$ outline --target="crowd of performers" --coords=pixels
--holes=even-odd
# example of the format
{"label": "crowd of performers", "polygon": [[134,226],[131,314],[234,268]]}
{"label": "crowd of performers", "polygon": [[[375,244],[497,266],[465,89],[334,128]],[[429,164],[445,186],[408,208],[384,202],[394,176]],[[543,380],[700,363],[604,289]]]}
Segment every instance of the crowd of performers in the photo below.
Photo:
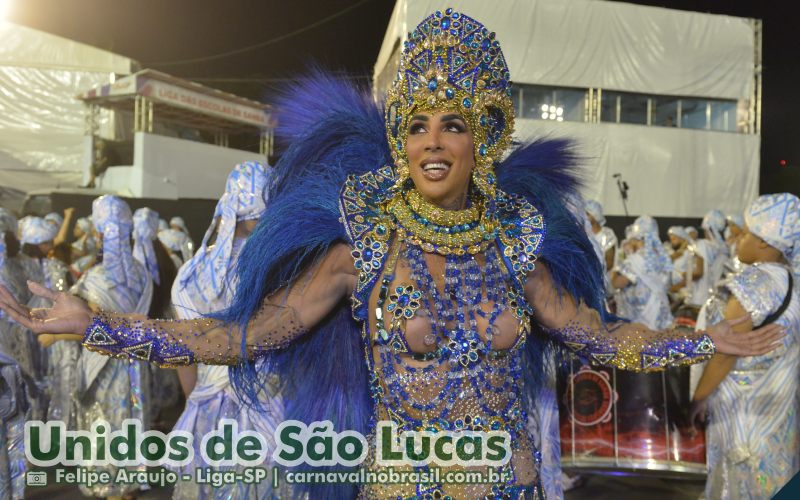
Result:
{"label": "crowd of performers", "polygon": [[[28,280],[81,297],[96,310],[143,314],[155,317],[193,318],[225,308],[232,292],[230,278],[243,243],[261,215],[264,205],[263,192],[271,176],[262,163],[239,164],[232,172],[201,245],[192,256],[193,245],[183,218],[173,217],[167,224],[152,208],[141,208],[132,213],[126,202],[114,196],[102,196],[93,201],[91,217],[76,219],[71,244],[65,240],[75,210],[67,209],[64,217],[53,212],[45,217],[27,216],[19,220],[8,210],[0,208],[0,230],[5,238],[0,246],[0,282],[20,301],[34,308],[46,306],[51,302],[29,292]],[[236,419],[239,430],[254,430],[271,439],[277,420],[244,408],[232,391],[227,366],[200,365],[166,370],[143,362],[113,359],[82,348],[79,343],[66,341],[37,341],[33,333],[4,316],[0,316],[0,358],[4,379],[2,399],[3,447],[0,457],[0,498],[24,498],[26,461],[23,445],[23,427],[26,420],[63,421],[68,429],[91,430],[93,421],[103,419],[118,429],[126,418],[141,420],[144,429],[155,428],[167,432],[159,418],[164,410],[184,405],[174,429],[188,431],[197,436],[194,442],[199,449],[202,436],[215,429],[221,418]],[[174,490],[174,498],[271,498],[275,491],[265,486],[201,486],[192,481],[181,481]],[[115,497],[127,496],[147,485],[99,484],[80,488],[86,496]],[[187,472],[204,465],[198,448],[195,462],[184,467]],[[278,416],[280,399],[270,393],[271,410]],[[115,473],[113,465],[103,468]]]}
{"label": "crowd of performers", "polygon": [[[26,466],[21,435],[25,419],[59,419],[80,430],[102,417],[114,427],[131,417],[152,428],[161,410],[177,397],[177,378],[188,397],[176,428],[194,433],[196,443],[223,418],[237,419],[240,429],[257,430],[269,439],[281,420],[332,421],[337,430],[355,430],[374,440],[375,422],[390,419],[402,430],[504,430],[510,435],[513,454],[503,481],[493,484],[307,484],[274,491],[269,484],[212,486],[181,480],[173,493],[181,498],[456,498],[559,498],[562,494],[553,370],[568,356],[621,369],[645,371],[705,362],[694,393],[698,412],[708,411],[709,472],[707,498],[768,498],[798,470],[797,414],[800,296],[794,283],[800,270],[800,199],[788,194],[765,195],[728,220],[717,210],[704,217],[701,235],[692,228],[670,227],[670,241],[662,243],[653,217],[638,217],[619,245],[597,202],[582,202],[572,168],[575,159],[564,141],[541,141],[509,151],[514,118],[508,70],[494,33],[466,15],[449,10],[426,17],[404,44],[398,75],[382,112],[371,98],[339,80],[319,74],[299,84],[280,103],[279,136],[287,145],[275,168],[247,162],[234,168],[202,242],[195,252],[180,220],[163,223],[152,209],[131,210],[123,200],[107,195],[94,200],[91,217],[77,221],[72,245],[58,216],[17,219],[2,211],[0,348],[3,451],[0,455],[0,497],[22,498]],[[128,497],[147,485],[110,484],[81,489],[87,496]],[[674,319],[696,311],[696,330]],[[378,470],[372,450],[362,468]]]}
{"label": "crowd of performers", "polygon": [[800,275],[800,203],[794,195],[784,193],[759,197],[743,214],[736,213],[725,216],[719,209],[708,212],[702,220],[700,231],[693,227],[672,226],[668,230],[668,241],[661,242],[655,220],[647,216],[638,217],[625,231],[625,237],[619,245],[613,231],[606,226],[601,204],[592,200],[586,203],[586,212],[600,257],[608,268],[607,298],[619,315],[655,328],[663,328],[676,321],[694,324],[698,330],[721,319],[749,314],[753,326],[776,321],[794,333],[776,350],[764,356],[734,357],[717,354],[704,364],[691,367],[692,417],[706,421],[707,459],[709,472],[706,491],[707,498],[768,498],[778,491],[800,469],[800,441],[798,437],[798,357],[800,353],[796,335],[800,322],[800,304],[795,283]]}

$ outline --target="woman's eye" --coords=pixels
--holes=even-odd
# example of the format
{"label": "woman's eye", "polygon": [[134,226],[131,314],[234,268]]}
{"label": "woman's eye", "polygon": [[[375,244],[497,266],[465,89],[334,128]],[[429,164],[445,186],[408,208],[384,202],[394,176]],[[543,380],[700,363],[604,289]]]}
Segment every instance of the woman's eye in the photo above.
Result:
{"label": "woman's eye", "polygon": [[463,124],[456,122],[451,122],[445,125],[445,130],[452,132],[456,132],[459,133],[463,132],[467,129],[466,128]]}
{"label": "woman's eye", "polygon": [[409,128],[409,134],[416,134],[424,131],[424,125],[420,123],[413,123]]}

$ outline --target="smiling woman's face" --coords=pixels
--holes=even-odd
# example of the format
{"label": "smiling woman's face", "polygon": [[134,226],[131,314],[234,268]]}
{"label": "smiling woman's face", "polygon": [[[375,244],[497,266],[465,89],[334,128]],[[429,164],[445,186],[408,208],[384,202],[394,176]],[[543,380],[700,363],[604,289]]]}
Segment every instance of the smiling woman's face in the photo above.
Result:
{"label": "smiling woman's face", "polygon": [[461,209],[465,207],[471,174],[475,165],[473,136],[465,119],[459,114],[452,112],[420,113],[414,115],[409,122],[408,137],[406,147],[410,176],[416,188],[424,199],[441,207],[449,209]]}

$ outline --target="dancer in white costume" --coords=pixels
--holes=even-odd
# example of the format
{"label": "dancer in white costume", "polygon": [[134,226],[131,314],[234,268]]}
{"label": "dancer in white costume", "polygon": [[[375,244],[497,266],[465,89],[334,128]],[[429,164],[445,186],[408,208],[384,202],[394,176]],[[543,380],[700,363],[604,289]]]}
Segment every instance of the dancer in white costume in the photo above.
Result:
{"label": "dancer in white costume", "polygon": [[[240,250],[264,209],[265,205],[263,193],[270,180],[269,168],[257,162],[248,162],[236,166],[228,179],[225,192],[217,205],[213,220],[195,256],[183,265],[173,287],[173,301],[178,316],[183,319],[197,317],[226,308],[229,304],[235,288],[231,282]],[[187,400],[186,407],[174,429],[190,432],[195,436],[195,446],[199,447],[203,435],[215,429],[223,418],[236,420],[240,431],[255,430],[267,438],[271,450],[274,445],[272,438],[276,426],[282,419],[281,403],[279,397],[273,397],[268,403],[270,414],[260,413],[244,406],[236,396],[230,382],[227,366],[213,366],[201,364],[197,366],[197,381]],[[216,488],[210,485],[191,482],[180,482],[175,486],[174,499],[254,499],[269,498],[272,492],[267,482],[257,485],[239,483]],[[207,465],[199,461],[200,453],[198,448],[194,453],[198,462],[187,465],[182,472],[193,473],[194,468]]]}
{"label": "dancer in white costume", "polygon": [[800,367],[800,199],[788,193],[760,196],[745,213],[747,227],[738,245],[738,255],[746,267],[728,280],[704,307],[701,317],[704,324],[747,312],[751,315],[753,325],[775,322],[785,327],[788,333],[779,348],[766,355],[750,357],[716,355],[708,362],[694,397],[696,402],[707,402],[709,421],[707,432],[709,474],[706,487],[706,499],[766,499],[771,497],[800,470],[800,437],[798,431],[800,404],[798,397]]}
{"label": "dancer in white costume", "polygon": [[688,296],[688,292],[686,278],[690,261],[690,256],[689,247],[691,240],[685,228],[681,226],[673,226],[668,229],[669,243],[671,251],[670,256],[673,263],[673,270],[670,282],[670,293],[676,297],[676,300],[683,300]]}
{"label": "dancer in white costume", "polygon": [[[87,301],[93,309],[98,310],[143,314],[148,312],[153,291],[152,281],[145,268],[133,258],[130,240],[133,223],[129,206],[117,197],[106,195],[94,200],[92,207],[92,222],[98,234],[103,259],[83,274],[70,292]],[[98,419],[105,419],[111,426],[111,431],[119,429],[123,420],[130,418],[142,420],[143,429],[148,429],[149,381],[149,370],[144,362],[114,359],[83,349],[79,363],[77,397],[77,427],[81,430],[90,430],[93,422]],[[98,496],[120,496],[134,491],[139,486],[113,483],[99,484],[91,488],[80,486],[84,494]],[[111,465],[97,468],[110,471],[113,477],[117,469]]]}
{"label": "dancer in white costume", "polygon": [[700,308],[708,298],[710,293],[722,275],[724,265],[728,257],[728,250],[724,242],[722,234],[726,224],[724,215],[718,210],[712,210],[705,215],[702,222],[702,227],[704,231],[704,238],[696,238],[689,247],[692,256],[690,267],[686,275],[689,291],[688,304]]}
{"label": "dancer in white costume", "polygon": [[725,242],[729,251],[729,258],[725,264],[724,269],[724,275],[726,276],[741,272],[745,266],[738,257],[737,247],[739,242],[743,236],[744,223],[744,219],[741,215],[735,214],[727,216],[726,238]]}
{"label": "dancer in white costume", "polygon": [[603,259],[600,260],[604,265],[606,270],[610,270],[616,265],[618,241],[617,236],[611,228],[607,227],[602,205],[598,201],[592,200],[587,200],[585,206],[586,210],[592,229],[592,235],[599,244],[603,251]]}
{"label": "dancer in white costume", "polygon": [[626,230],[627,238],[625,244],[630,245],[632,251],[612,272],[611,283],[618,291],[616,299],[619,315],[643,323],[654,329],[667,328],[672,322],[673,318],[670,311],[667,293],[668,282],[671,278],[672,262],[666,254],[658,238],[657,222],[650,216],[641,216]]}
{"label": "dancer in white costume", "polygon": [[[71,342],[58,342],[45,349],[37,345],[37,352],[39,359],[37,373],[31,375],[45,388],[45,398],[37,403],[41,408],[41,415],[34,414],[33,418],[42,418],[46,409],[46,419],[63,421],[69,428],[74,425],[74,406],[73,401],[74,391],[77,384],[77,369],[80,347]],[[26,255],[25,264],[30,273],[29,279],[34,280],[42,278],[47,287],[60,291],[68,290],[70,281],[69,269],[62,261],[48,256],[53,247],[60,228],[55,217],[49,220],[37,217],[27,217],[20,221],[19,230],[23,251]],[[33,296],[28,304],[31,308],[49,307],[53,304],[47,299]]]}
{"label": "dancer in white costume", "polygon": [[[24,424],[29,407],[29,391],[33,385],[33,381],[25,375],[15,355],[27,352],[27,345],[19,341],[21,327],[8,319],[4,312],[0,311],[0,498],[20,499],[24,497],[26,463],[24,447]],[[6,209],[0,207],[0,283],[12,292],[18,301],[27,301],[31,294],[26,288],[24,271],[17,258],[19,244],[15,236],[18,224],[16,218]]]}
{"label": "dancer in white costume", "polygon": [[[178,270],[157,238],[159,214],[150,208],[145,207],[136,210],[133,215],[133,257],[145,267],[154,284],[149,316],[171,317],[173,311],[170,298],[172,286]],[[162,369],[149,364],[151,402],[149,416],[150,423],[157,426],[161,423],[158,418],[163,409],[177,409],[180,402],[180,383],[175,369]]]}
{"label": "dancer in white costume", "polygon": [[184,261],[190,260],[194,253],[194,242],[192,241],[190,233],[186,224],[182,217],[177,216],[171,218],[169,222],[171,229],[178,230],[187,236],[181,248],[181,256]]}
{"label": "dancer in white costume", "polygon": [[159,240],[164,246],[177,269],[181,267],[185,261],[185,249],[187,245],[188,237],[185,233],[177,229],[167,228],[168,229],[159,230],[157,236]]}

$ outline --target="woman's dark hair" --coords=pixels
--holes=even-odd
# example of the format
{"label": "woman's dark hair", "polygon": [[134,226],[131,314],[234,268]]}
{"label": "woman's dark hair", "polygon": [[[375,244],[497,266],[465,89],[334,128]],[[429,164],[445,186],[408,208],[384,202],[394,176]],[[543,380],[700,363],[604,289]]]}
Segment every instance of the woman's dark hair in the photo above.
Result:
{"label": "woman's dark hair", "polygon": [[158,269],[160,285],[154,284],[153,295],[149,311],[148,316],[153,317],[166,317],[171,301],[171,292],[172,286],[177,274],[177,269],[172,259],[163,244],[156,238],[153,243]]}
{"label": "woman's dark hair", "polygon": [[46,257],[46,256],[42,251],[39,246],[34,244],[28,243],[24,243],[21,249],[22,253],[30,257],[40,259]]}
{"label": "woman's dark hair", "polygon": [[51,256],[54,258],[59,260],[68,266],[72,263],[71,254],[71,245],[66,242],[61,242],[53,247],[51,251]]}
{"label": "woman's dark hair", "polygon": [[6,255],[11,258],[16,257],[20,250],[19,242],[15,234],[11,231],[4,231],[4,241],[6,249]]}

